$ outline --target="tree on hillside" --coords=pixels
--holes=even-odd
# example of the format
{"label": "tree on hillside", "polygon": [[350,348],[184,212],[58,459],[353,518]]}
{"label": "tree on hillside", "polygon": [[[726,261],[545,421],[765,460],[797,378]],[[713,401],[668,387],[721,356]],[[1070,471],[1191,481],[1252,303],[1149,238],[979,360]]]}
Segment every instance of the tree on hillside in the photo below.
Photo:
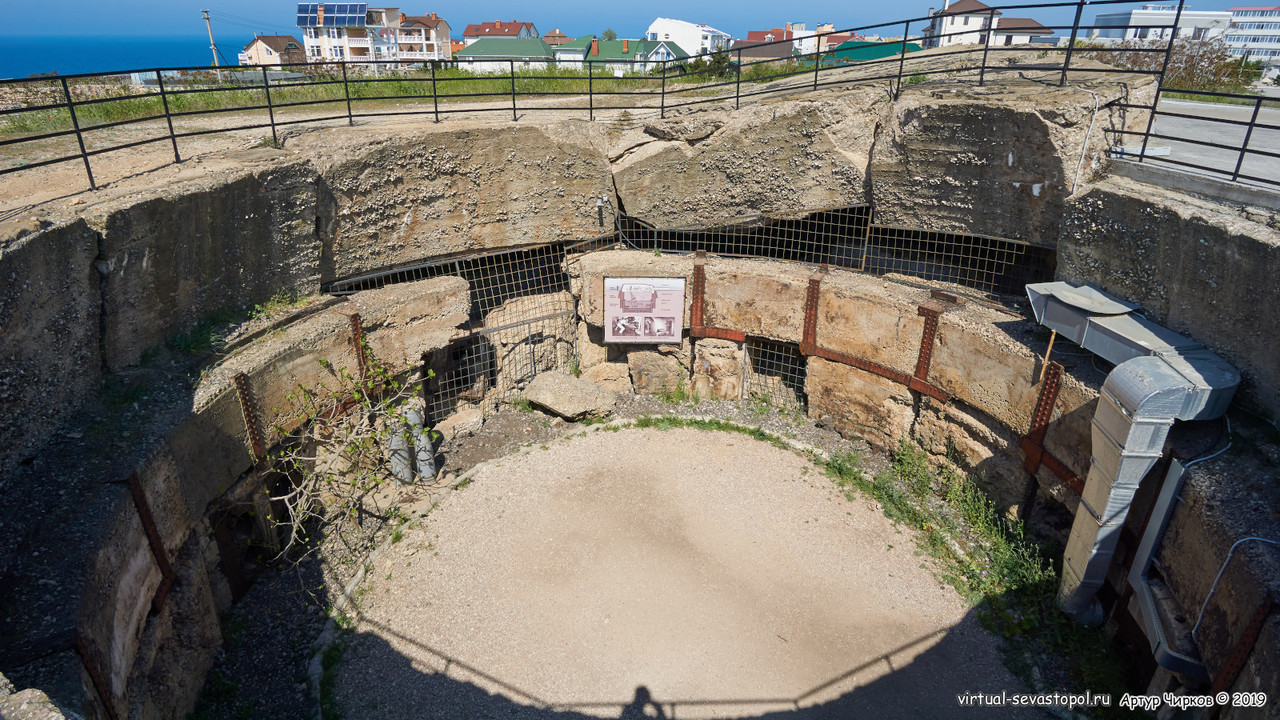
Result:
{"label": "tree on hillside", "polygon": [[602,36],[601,36],[603,40],[607,40],[609,41],[617,39],[617,34],[612,28],[608,28],[603,31]]}
{"label": "tree on hillside", "polygon": [[[1231,54],[1219,37],[1206,40],[1179,39],[1174,43],[1164,81],[1164,87],[1171,90],[1192,90],[1209,92],[1242,93],[1257,79],[1261,68],[1259,63],[1248,63]],[[1090,43],[1082,46],[1084,56],[1118,68],[1158,73],[1163,62],[1167,40],[1140,39],[1105,45]],[[1150,50],[1154,52],[1135,52],[1135,50]]]}

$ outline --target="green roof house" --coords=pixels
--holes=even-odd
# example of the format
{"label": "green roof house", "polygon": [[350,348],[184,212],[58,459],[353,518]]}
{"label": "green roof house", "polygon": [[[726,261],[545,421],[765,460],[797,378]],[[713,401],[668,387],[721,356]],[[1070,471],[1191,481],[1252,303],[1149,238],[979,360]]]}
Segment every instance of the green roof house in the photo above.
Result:
{"label": "green roof house", "polygon": [[602,65],[616,72],[646,72],[663,62],[686,59],[690,56],[678,45],[670,41],[658,41],[627,39],[604,40],[588,35],[554,48],[556,61],[567,67],[578,67],[582,64]]}
{"label": "green roof house", "polygon": [[542,69],[555,60],[552,47],[539,38],[508,38],[492,37],[479,40],[454,53],[453,57],[460,69],[481,73],[506,72],[514,66],[515,69]]}
{"label": "green roof house", "polygon": [[[823,66],[845,64],[884,59],[897,56],[904,50],[901,40],[877,42],[849,40],[841,44],[831,51],[822,56]],[[907,42],[905,48],[907,53],[919,51],[923,48],[919,44]]]}

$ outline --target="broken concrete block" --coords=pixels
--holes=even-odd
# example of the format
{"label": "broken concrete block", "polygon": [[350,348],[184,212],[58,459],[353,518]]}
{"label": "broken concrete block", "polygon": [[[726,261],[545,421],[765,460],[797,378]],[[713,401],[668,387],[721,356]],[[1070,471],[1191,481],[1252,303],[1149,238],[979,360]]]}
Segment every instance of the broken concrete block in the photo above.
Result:
{"label": "broken concrete block", "polygon": [[577,420],[587,417],[599,418],[608,415],[612,410],[616,402],[615,395],[596,384],[561,372],[546,372],[538,375],[529,385],[524,394],[525,399],[530,403],[546,409],[569,420]]}
{"label": "broken concrete block", "polygon": [[611,392],[623,394],[631,394],[635,391],[631,380],[629,364],[621,362],[605,362],[593,366],[583,371],[580,378],[596,384]]}

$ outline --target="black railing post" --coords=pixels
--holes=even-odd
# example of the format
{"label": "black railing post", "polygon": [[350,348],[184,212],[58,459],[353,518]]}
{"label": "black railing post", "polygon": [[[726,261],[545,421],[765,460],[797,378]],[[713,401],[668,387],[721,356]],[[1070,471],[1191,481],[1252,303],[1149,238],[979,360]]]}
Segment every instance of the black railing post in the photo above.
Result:
{"label": "black railing post", "polygon": [[162,72],[156,69],[157,85],[162,101],[162,105],[164,110],[175,158],[175,162],[182,162],[176,141],[176,137],[173,125],[171,113],[164,86]]}
{"label": "black railing post", "polygon": [[266,66],[262,66],[262,73],[266,98],[269,114],[269,120],[271,127],[273,141],[273,145],[278,147],[279,143],[276,126],[274,118],[274,110],[271,97],[268,72]]}
{"label": "black railing post", "polygon": [[434,120],[435,124],[439,122],[439,112],[436,73],[436,62],[430,62],[431,74],[431,81],[433,105]]}
{"label": "black railing post", "polygon": [[588,72],[588,86],[589,108],[589,120],[594,121],[593,84],[593,70],[591,61],[586,61],[586,65]]}
{"label": "black railing post", "polygon": [[73,101],[69,90],[69,86],[66,77],[61,78],[61,84],[64,91],[65,102],[70,114],[80,151],[85,167],[91,189],[96,190],[96,184],[92,173],[89,159],[84,142],[82,132],[79,125]]}
{"label": "black railing post", "polygon": [[1084,3],[1084,0],[1078,0],[1072,27],[1072,31],[1065,56],[1059,84],[1060,86],[1065,85],[1072,55],[1077,40]]}
{"label": "black railing post", "polygon": [[349,123],[350,127],[354,125],[351,99],[347,71],[347,63],[344,59],[341,63],[344,89],[346,101]]}
{"label": "black railing post", "polygon": [[516,88],[514,68],[514,60],[509,60],[510,75],[511,83],[511,93],[513,117],[513,122],[518,120],[516,102]]}
{"label": "black railing post", "polygon": [[663,61],[660,94],[660,118],[665,118],[665,93],[666,79],[668,67],[668,61]]}
{"label": "black railing post", "polygon": [[996,11],[993,7],[989,12],[983,44],[984,44],[984,50],[980,69],[979,86],[983,87],[985,79],[985,71],[987,67],[989,50],[993,36],[995,20],[994,15]]}
{"label": "black railing post", "polygon": [[815,45],[814,59],[815,67],[813,85],[813,89],[817,90],[819,82],[819,73],[821,62],[821,53]]}
{"label": "black railing post", "polygon": [[1246,157],[1248,145],[1260,111],[1263,99],[1263,96],[1259,96],[1255,101],[1255,107],[1244,138],[1236,165],[1232,175],[1232,181],[1238,180],[1244,159]]}
{"label": "black railing post", "polygon": [[1185,0],[1180,0],[1175,16],[1169,41],[1166,48],[1165,55],[1158,77],[1157,86],[1148,120],[1148,125],[1146,131],[1143,135],[1143,141],[1139,155],[1139,162],[1145,161],[1145,152],[1148,146],[1149,139],[1154,126],[1154,121],[1162,92],[1164,88],[1163,84],[1173,49],[1178,33],[1181,15],[1185,4]]}
{"label": "black railing post", "polygon": [[909,21],[904,23],[904,29],[901,43],[897,83],[895,94],[895,98],[900,96],[901,89],[903,82],[903,76],[905,60],[907,40],[909,32]]}
{"label": "black railing post", "polygon": [[742,69],[742,51],[738,49],[735,97],[735,109],[740,109],[740,92]]}

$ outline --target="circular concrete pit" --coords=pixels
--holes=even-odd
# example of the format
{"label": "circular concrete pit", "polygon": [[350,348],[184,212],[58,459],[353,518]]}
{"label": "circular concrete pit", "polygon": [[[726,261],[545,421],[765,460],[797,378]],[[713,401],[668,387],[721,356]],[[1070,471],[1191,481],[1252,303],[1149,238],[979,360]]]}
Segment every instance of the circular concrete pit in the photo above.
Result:
{"label": "circular concrete pit", "polygon": [[461,490],[448,494],[435,510],[377,557],[352,612],[356,625],[332,677],[335,706],[347,718],[574,717],[954,717],[962,714],[954,696],[959,692],[1014,690],[1021,685],[999,662],[994,638],[979,626],[966,602],[935,578],[907,530],[896,527],[860,495],[848,501],[818,467],[797,454],[738,434],[685,429],[594,429],[483,464]]}

